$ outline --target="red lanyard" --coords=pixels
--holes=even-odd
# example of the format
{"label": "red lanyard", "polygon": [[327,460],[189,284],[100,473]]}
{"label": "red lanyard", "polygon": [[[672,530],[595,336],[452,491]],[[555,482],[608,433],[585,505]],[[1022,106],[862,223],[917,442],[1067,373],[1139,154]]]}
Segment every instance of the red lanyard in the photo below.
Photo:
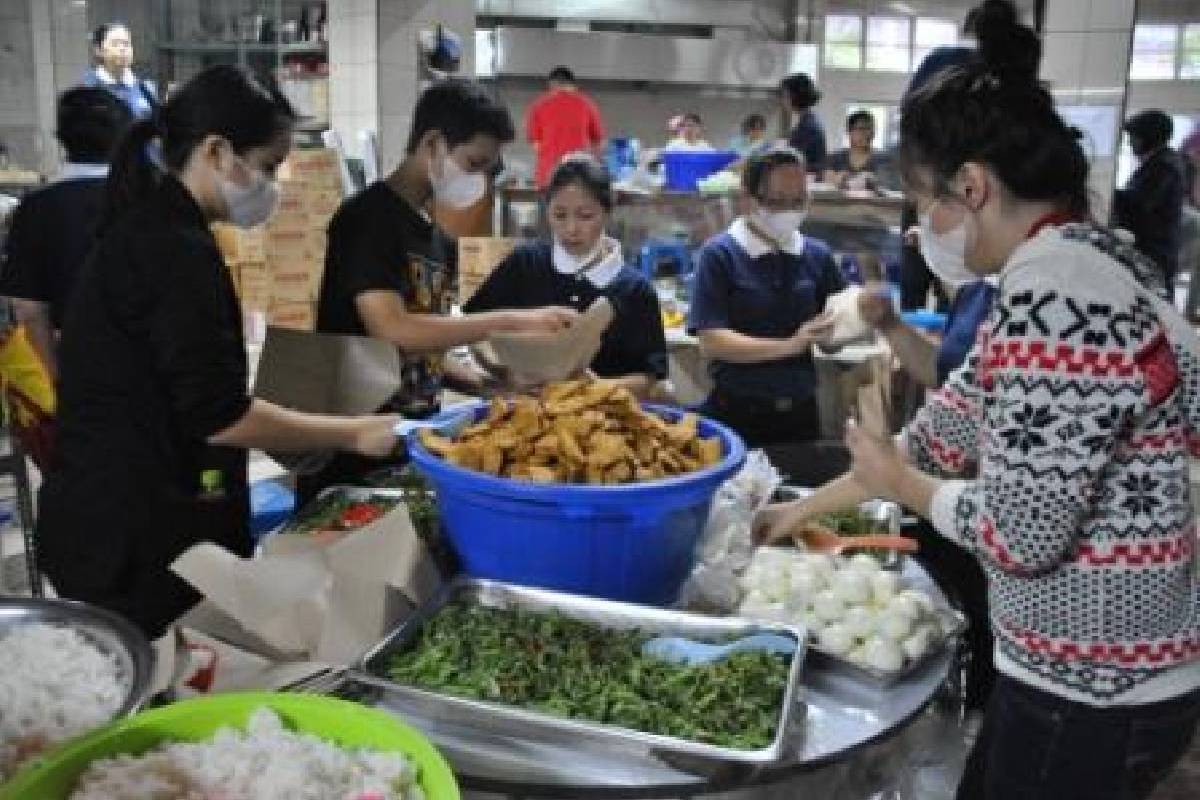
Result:
{"label": "red lanyard", "polygon": [[1036,220],[1026,235],[1026,239],[1032,239],[1043,229],[1050,226],[1056,226],[1072,222],[1078,222],[1083,221],[1082,216],[1076,213],[1065,211],[1055,211],[1046,214]]}

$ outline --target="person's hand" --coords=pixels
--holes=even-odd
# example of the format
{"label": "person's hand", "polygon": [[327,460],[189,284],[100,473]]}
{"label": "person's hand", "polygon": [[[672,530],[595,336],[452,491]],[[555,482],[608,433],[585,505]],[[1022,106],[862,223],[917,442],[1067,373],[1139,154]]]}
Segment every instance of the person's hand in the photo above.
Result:
{"label": "person's hand", "polygon": [[875,329],[885,331],[897,323],[899,319],[896,313],[891,295],[891,289],[887,284],[879,283],[868,283],[863,289],[858,299],[859,311],[865,321]]}
{"label": "person's hand", "polygon": [[880,438],[869,433],[850,420],[846,426],[845,441],[852,457],[852,473],[856,482],[872,496],[893,500],[899,500],[899,485],[908,467],[890,438]]}
{"label": "person's hand", "polygon": [[510,311],[506,313],[504,329],[511,333],[544,333],[549,334],[558,333],[568,328],[579,320],[580,316],[578,312],[569,308],[557,306],[549,306],[540,308]]}
{"label": "person's hand", "polygon": [[915,248],[919,247],[920,241],[920,226],[911,226],[904,232],[903,241],[904,244],[909,247]]}
{"label": "person's hand", "polygon": [[802,355],[808,352],[814,344],[823,342],[829,338],[833,331],[835,320],[833,312],[825,312],[814,317],[800,327],[792,336],[790,340],[792,353],[796,355]]}
{"label": "person's hand", "polygon": [[388,414],[364,416],[360,418],[354,432],[351,450],[360,455],[371,458],[385,458],[394,454],[397,450],[398,438],[395,433],[395,427],[402,419],[401,415]]}
{"label": "person's hand", "polygon": [[753,536],[755,541],[767,545],[790,539],[791,535],[809,517],[804,500],[768,504],[756,517],[753,524]]}

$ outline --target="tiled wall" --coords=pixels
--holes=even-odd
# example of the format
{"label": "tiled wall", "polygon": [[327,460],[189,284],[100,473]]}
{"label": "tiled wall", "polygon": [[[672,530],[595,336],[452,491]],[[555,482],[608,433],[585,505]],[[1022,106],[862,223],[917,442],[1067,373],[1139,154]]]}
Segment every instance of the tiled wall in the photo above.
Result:
{"label": "tiled wall", "polygon": [[35,70],[30,0],[0,3],[0,141],[5,144],[14,162],[24,165],[36,165],[40,160],[39,126],[36,111]]}
{"label": "tiled wall", "polygon": [[332,122],[334,129],[338,132],[349,156],[361,156],[358,138],[360,131],[378,129],[379,119],[378,96],[378,77],[379,67],[377,30],[378,0],[336,0],[330,5],[329,24],[330,95]]}

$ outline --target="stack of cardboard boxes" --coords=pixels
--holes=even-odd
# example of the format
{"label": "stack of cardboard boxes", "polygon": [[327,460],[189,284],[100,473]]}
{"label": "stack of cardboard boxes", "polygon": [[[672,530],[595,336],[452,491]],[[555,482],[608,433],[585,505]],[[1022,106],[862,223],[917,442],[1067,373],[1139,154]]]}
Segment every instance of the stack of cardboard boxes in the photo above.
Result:
{"label": "stack of cardboard boxes", "polygon": [[464,305],[491,274],[497,265],[513,251],[517,243],[517,239],[504,237],[459,237],[458,242],[458,262],[459,302]]}
{"label": "stack of cardboard boxes", "polygon": [[264,227],[244,231],[217,225],[217,237],[238,289],[243,309],[247,317],[264,313],[268,325],[311,331],[315,326],[315,308],[324,268],[327,225],[343,199],[342,173],[336,152],[331,149],[295,150],[279,170],[280,203],[275,213]]}

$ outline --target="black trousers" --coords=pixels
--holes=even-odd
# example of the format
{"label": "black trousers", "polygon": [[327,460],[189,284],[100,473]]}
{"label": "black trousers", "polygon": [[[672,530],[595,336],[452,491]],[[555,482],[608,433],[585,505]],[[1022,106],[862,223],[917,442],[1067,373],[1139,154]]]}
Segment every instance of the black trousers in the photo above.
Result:
{"label": "black trousers", "polygon": [[699,412],[728,426],[740,435],[748,448],[758,448],[781,443],[811,441],[819,437],[819,418],[816,397],[792,398],[767,398],[734,394],[715,389],[702,406]]}

